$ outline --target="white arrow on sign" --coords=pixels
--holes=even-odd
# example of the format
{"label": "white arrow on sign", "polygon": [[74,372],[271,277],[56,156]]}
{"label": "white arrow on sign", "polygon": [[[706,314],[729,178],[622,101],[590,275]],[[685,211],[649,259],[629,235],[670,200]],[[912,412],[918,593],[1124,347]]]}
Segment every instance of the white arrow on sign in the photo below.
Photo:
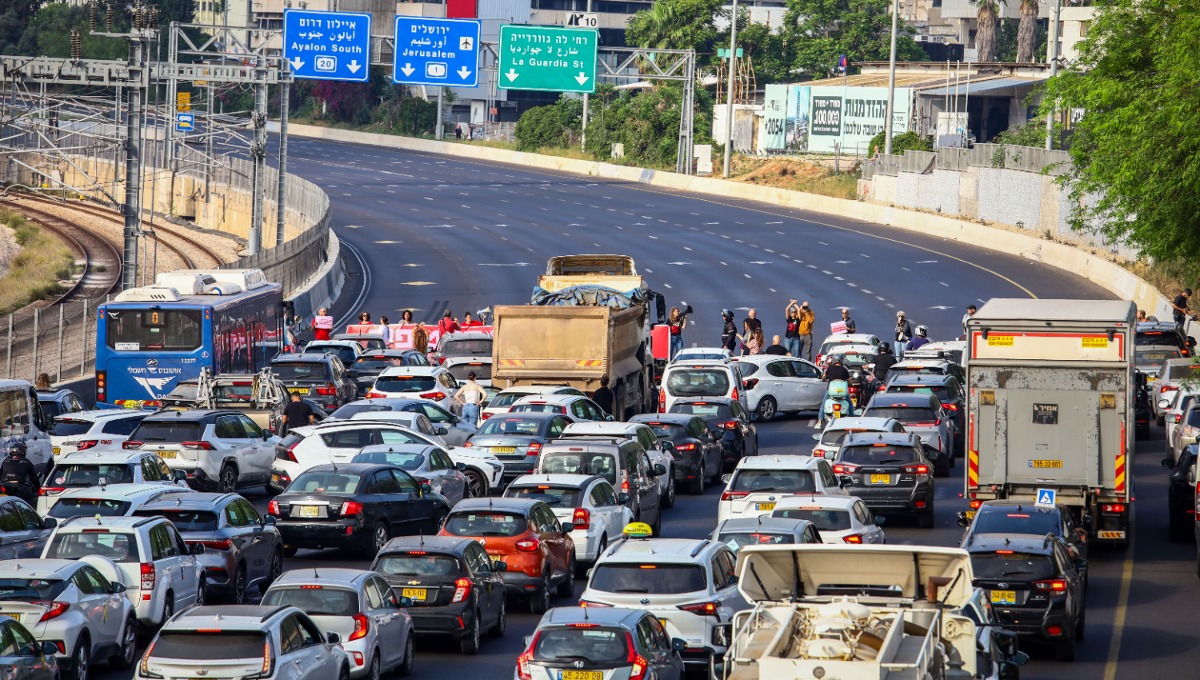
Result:
{"label": "white arrow on sign", "polygon": [[590,78],[581,71],[575,78],[581,87],[590,79]]}
{"label": "white arrow on sign", "polygon": [[352,60],[348,66],[348,68],[352,74],[356,73],[361,67],[356,60]]}
{"label": "white arrow on sign", "polygon": [[406,63],[400,70],[406,77],[412,75],[415,71],[415,70],[410,63]]}
{"label": "white arrow on sign", "polygon": [[463,80],[469,79],[468,78],[471,73],[471,70],[464,66],[461,66],[457,72]]}
{"label": "white arrow on sign", "polygon": [[294,71],[302,68],[305,62],[303,62],[298,56],[290,61]]}
{"label": "white arrow on sign", "polygon": [[520,74],[516,72],[511,66],[510,69],[505,75],[508,78],[510,82],[515,80]]}

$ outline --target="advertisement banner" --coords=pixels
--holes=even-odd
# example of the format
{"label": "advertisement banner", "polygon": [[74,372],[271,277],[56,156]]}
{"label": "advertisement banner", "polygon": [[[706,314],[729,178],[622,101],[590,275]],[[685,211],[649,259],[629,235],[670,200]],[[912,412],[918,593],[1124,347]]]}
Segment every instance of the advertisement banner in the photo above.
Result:
{"label": "advertisement banner", "polygon": [[[812,87],[812,124],[809,143],[809,151],[835,152],[835,144],[839,144],[843,153],[866,156],[871,139],[884,129],[886,114],[887,87],[850,87],[828,86],[824,87]],[[892,133],[899,134],[908,131],[911,112],[911,90],[907,88],[895,88]]]}
{"label": "advertisement banner", "polygon": [[787,149],[791,152],[805,152],[808,148],[810,121],[810,86],[788,86],[787,91],[786,116],[786,135]]}
{"label": "advertisement banner", "polygon": [[765,88],[763,126],[759,136],[761,153],[782,153],[787,150],[786,125],[786,108],[788,89],[786,85],[767,84]]}

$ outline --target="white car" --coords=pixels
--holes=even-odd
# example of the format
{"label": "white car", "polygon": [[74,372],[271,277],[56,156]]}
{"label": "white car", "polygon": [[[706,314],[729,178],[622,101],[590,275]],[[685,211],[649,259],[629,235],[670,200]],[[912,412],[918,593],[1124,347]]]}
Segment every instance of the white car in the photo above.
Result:
{"label": "white car", "polygon": [[39,495],[37,509],[39,515],[46,516],[61,495],[69,489],[95,487],[103,482],[110,485],[151,483],[176,487],[186,487],[183,472],[173,472],[157,454],[144,451],[117,449],[94,449],[64,455],[55,465],[44,482]]}
{"label": "white car", "polygon": [[736,362],[721,360],[699,360],[685,363],[675,362],[668,365],[662,376],[658,402],[658,413],[669,413],[675,401],[682,398],[728,397],[739,401],[744,408],[749,408]]}
{"label": "white car", "polygon": [[836,454],[845,436],[850,433],[863,432],[904,432],[904,426],[898,421],[893,418],[844,417],[829,420],[823,433],[811,435],[817,443],[813,447],[811,456],[832,459]]}
{"label": "white car", "polygon": [[366,447],[352,458],[351,463],[387,464],[399,466],[415,478],[418,483],[428,483],[432,491],[445,497],[449,507],[452,507],[469,494],[468,479],[462,470],[466,468],[465,464],[455,464],[444,450],[437,446],[423,445],[379,445]]}
{"label": "white car", "polygon": [[460,384],[448,370],[440,366],[397,366],[386,369],[378,375],[367,395],[369,399],[384,397],[403,397],[426,400],[435,403],[452,412],[454,411],[454,396],[460,388]]}
{"label": "white car", "polygon": [[[1156,389],[1151,389],[1151,402],[1158,424],[1163,425],[1166,409],[1163,404],[1163,400],[1168,400],[1173,397],[1175,392],[1188,389],[1194,383],[1194,379],[1200,376],[1200,363],[1196,362],[1194,358],[1169,359],[1163,365],[1155,382]],[[1185,387],[1185,380],[1190,384]]]}
{"label": "white car", "polygon": [[718,505],[717,523],[736,517],[751,517],[770,514],[781,499],[796,494],[828,494],[845,496],[849,495],[842,487],[829,462],[822,458],[796,455],[757,455],[741,459],[731,474],[724,475],[723,480],[726,484]]}
{"label": "white car", "polygon": [[[372,419],[389,420],[391,416],[384,415],[393,412],[398,412],[424,415],[432,425],[432,432],[445,441],[447,446],[461,446],[478,431],[476,426],[437,404],[429,401],[407,397],[388,397],[358,400],[342,406],[329,416],[329,419]],[[397,417],[403,419],[405,415]]]}
{"label": "white car", "polygon": [[125,584],[125,594],[133,604],[139,622],[152,628],[170,619],[174,613],[204,602],[205,594],[204,569],[196,557],[205,550],[201,544],[186,544],[175,527],[167,518],[159,517],[78,517],[65,520],[54,529],[42,554],[42,558],[75,560],[95,555],[107,558],[116,564],[118,573],[104,575],[110,579]]}
{"label": "white car", "polygon": [[813,523],[819,532],[823,542],[829,544],[886,544],[886,536],[881,527],[885,518],[875,516],[862,500],[853,496],[814,495],[782,498],[771,513],[772,517],[807,520]]}
{"label": "white car", "polygon": [[645,451],[652,465],[661,465],[667,470],[666,474],[658,475],[655,479],[658,484],[663,508],[670,508],[674,506],[676,498],[676,487],[674,458],[667,452],[662,450],[660,441],[649,426],[643,423],[629,422],[606,422],[587,421],[571,423],[567,426],[558,438],[560,440],[581,437],[593,438],[598,437],[615,437],[637,441]]}
{"label": "white car", "polygon": [[53,455],[55,460],[66,454],[98,447],[118,447],[150,412],[120,409],[100,409],[57,416],[54,420],[54,428],[50,436]]}
{"label": "white car", "polygon": [[826,396],[828,385],[822,378],[822,372],[814,363],[798,358],[773,355],[753,355],[739,358],[737,362],[749,411],[756,414],[759,420],[768,421],[781,413],[819,412]]}
{"label": "white car", "polygon": [[[110,581],[102,571],[112,572],[117,567],[112,562],[94,556],[85,561],[58,559],[29,559],[0,561],[0,615],[21,623],[41,642],[50,642],[56,646],[59,667],[77,678],[89,678],[91,664],[107,662],[110,668],[121,670],[131,668],[136,660],[137,626],[136,615],[122,583]],[[99,570],[93,563],[102,565]]]}
{"label": "white car", "polygon": [[1172,455],[1173,460],[1177,460],[1172,444],[1175,438],[1175,432],[1182,423],[1183,416],[1190,407],[1200,396],[1200,392],[1189,389],[1181,389],[1172,393],[1167,404],[1160,404],[1164,413],[1165,437],[1166,451]]}
{"label": "white car", "polygon": [[904,352],[905,359],[912,358],[940,358],[965,367],[966,349],[966,342],[961,340],[952,340],[950,341],[935,341],[926,344],[916,350],[909,350]]}
{"label": "white car", "polygon": [[508,412],[533,412],[554,413],[564,415],[575,422],[586,421],[610,421],[614,419],[588,397],[570,394],[553,394],[551,395],[529,395],[521,398],[512,405]]}
{"label": "white car", "polygon": [[872,353],[877,353],[877,349],[882,341],[876,336],[869,334],[850,334],[842,333],[827,336],[822,342],[815,358],[815,364],[824,366],[823,361],[827,356],[847,350],[852,347],[857,351],[862,351]]}
{"label": "white car", "polygon": [[275,457],[275,446],[281,440],[269,430],[263,430],[246,414],[235,411],[209,410],[159,412],[145,418],[121,446],[128,450],[140,450],[155,453],[165,461],[170,469],[184,472],[190,485],[200,490],[234,493],[243,488],[267,485],[270,481],[271,467]]}
{"label": "white car", "polygon": [[320,353],[333,354],[338,357],[346,367],[351,366],[359,356],[365,352],[359,341],[344,339],[346,340],[318,340],[310,341],[305,347],[302,353]]}
{"label": "white car", "polygon": [[491,357],[472,357],[452,356],[444,359],[441,366],[447,370],[460,382],[466,382],[470,373],[475,373],[477,383],[486,387],[492,385],[492,369],[493,361]]}
{"label": "white car", "polygon": [[481,421],[495,415],[508,412],[514,403],[525,396],[534,395],[565,394],[572,394],[580,396],[585,396],[583,392],[576,388],[563,385],[523,385],[506,388],[499,391],[488,403],[481,413]]}
{"label": "white car", "polygon": [[505,490],[504,497],[536,499],[546,502],[564,527],[572,527],[571,537],[574,543],[577,563],[592,563],[613,542],[620,538],[625,527],[634,519],[633,512],[621,501],[620,494],[602,477],[591,475],[561,474],[531,474],[516,478]]}
{"label": "white car", "polygon": [[723,347],[692,347],[681,349],[669,363],[679,363],[690,362],[700,360],[710,360],[727,361],[731,359],[733,355],[729,350]]}
{"label": "white car", "polygon": [[172,495],[195,493],[191,488],[153,483],[132,483],[68,489],[57,497],[57,501],[50,509],[46,516],[54,518],[60,522],[70,517],[121,516],[130,516],[146,504]]}

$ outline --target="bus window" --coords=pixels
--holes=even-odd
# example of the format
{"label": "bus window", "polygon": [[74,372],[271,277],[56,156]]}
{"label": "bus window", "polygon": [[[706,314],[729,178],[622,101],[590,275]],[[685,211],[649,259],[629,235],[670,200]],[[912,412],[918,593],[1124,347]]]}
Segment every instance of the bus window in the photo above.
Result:
{"label": "bus window", "polygon": [[191,351],[200,347],[202,340],[201,310],[179,309],[138,310],[134,309],[108,309],[106,332],[108,346],[118,351]]}

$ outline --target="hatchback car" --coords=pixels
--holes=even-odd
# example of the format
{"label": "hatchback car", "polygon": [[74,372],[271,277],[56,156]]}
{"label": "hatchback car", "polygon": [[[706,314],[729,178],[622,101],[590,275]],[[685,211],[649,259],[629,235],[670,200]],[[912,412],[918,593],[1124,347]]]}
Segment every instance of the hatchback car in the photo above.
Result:
{"label": "hatchback car", "polygon": [[63,455],[100,446],[109,447],[121,444],[150,412],[119,409],[105,409],[101,410],[84,411],[58,416],[54,419],[54,428],[50,435],[53,455],[56,460]]}
{"label": "hatchback car", "polygon": [[475,331],[462,331],[449,334],[439,339],[436,350],[433,354],[434,361],[439,365],[443,365],[451,358],[463,358],[468,359],[485,358],[490,361],[492,356],[493,338],[490,333]]}
{"label": "hatchback car", "polygon": [[817,365],[823,366],[825,360],[829,355],[844,352],[850,347],[862,347],[866,351],[875,351],[882,342],[879,337],[869,334],[854,334],[840,333],[827,336],[821,343],[814,360]]}
{"label": "hatchback car", "polygon": [[415,653],[415,638],[412,622],[399,597],[378,573],[366,570],[334,568],[288,571],[268,588],[262,597],[262,604],[268,606],[294,606],[305,612],[324,634],[335,633],[342,639],[341,646],[350,658],[350,677],[376,679],[393,671],[402,676],[411,675]]}
{"label": "hatchback car", "polygon": [[955,463],[953,454],[958,438],[954,420],[943,408],[941,402],[935,395],[918,393],[898,394],[877,393],[871,399],[861,415],[865,417],[894,418],[901,423],[906,431],[918,435],[925,446],[926,454],[934,465],[938,476],[948,476]]}
{"label": "hatchback car", "polygon": [[597,475],[607,480],[619,494],[627,494],[628,505],[634,514],[635,520],[649,524],[657,535],[661,528],[663,504],[660,489],[655,477],[666,473],[665,467],[652,465],[639,442],[633,440],[620,438],[578,438],[573,440],[552,443],[543,448],[536,473]]}
{"label": "hatchback car", "polygon": [[[567,441],[579,438],[614,437],[636,441],[644,449],[653,467],[661,464],[665,469],[667,474],[658,474],[655,478],[658,485],[663,508],[671,508],[675,505],[676,487],[674,468],[674,458],[667,452],[671,445],[663,447],[652,429],[640,422],[611,422],[586,421],[569,424],[560,437]],[[711,476],[714,481],[719,480],[720,469],[711,472]]]}
{"label": "hatchback car", "polygon": [[495,415],[507,412],[515,402],[526,396],[533,395],[564,394],[573,394],[579,396],[586,396],[583,392],[576,388],[563,385],[522,385],[503,389],[496,394],[481,411],[481,419],[485,420]]}
{"label": "hatchback car", "polygon": [[706,360],[684,363],[670,363],[663,373],[659,392],[658,411],[662,413],[673,412],[672,407],[677,399],[700,399],[712,397],[722,397],[738,401],[743,408],[749,408],[741,381],[741,375],[735,362],[727,362],[723,360]]}
{"label": "hatchback car", "polygon": [[59,497],[46,516],[61,521],[67,518],[82,516],[88,517],[103,516],[129,516],[147,504],[168,497],[179,495],[189,495],[195,492],[188,488],[150,483],[126,484],[102,485],[94,487],[67,489]]}
{"label": "hatchback car", "polygon": [[444,536],[394,537],[383,547],[371,563],[371,569],[383,576],[394,592],[409,601],[408,609],[415,632],[419,635],[448,636],[458,641],[462,653],[470,655],[478,654],[483,632],[498,638],[504,634],[507,622],[505,585],[500,575],[506,565],[502,561],[492,562],[477,539]]}
{"label": "hatchback car", "polygon": [[482,541],[490,560],[506,564],[501,574],[507,595],[527,597],[532,613],[543,613],[549,608],[552,587],[561,598],[573,595],[576,567],[576,555],[571,525],[564,527],[546,502],[527,498],[476,499],[464,500],[448,515],[439,535],[469,537]]}
{"label": "hatchback car", "polygon": [[184,471],[174,473],[156,453],[120,449],[106,450],[82,451],[64,455],[49,473],[39,493],[37,512],[45,516],[64,491],[73,488],[85,488],[99,486],[102,480],[107,484],[148,483],[186,487]]}
{"label": "hatchback car", "polygon": [[11,680],[59,680],[60,676],[57,660],[57,647],[51,642],[38,642],[26,627],[12,619],[0,617],[0,666],[6,669]]}
{"label": "hatchback car", "polygon": [[171,470],[184,472],[189,485],[199,490],[233,493],[239,489],[269,485],[275,446],[281,439],[268,430],[264,430],[246,414],[229,410],[189,410],[156,413],[145,418],[121,445],[126,450],[150,451],[163,459]]}
{"label": "hatchback car", "polygon": [[206,587],[215,594],[236,605],[245,602],[247,591],[254,586],[263,591],[283,572],[283,556],[282,539],[276,527],[274,517],[262,517],[248,501],[237,494],[219,493],[192,493],[153,501],[134,511],[133,515],[146,517],[161,516],[171,521],[189,546],[199,544],[205,549],[197,559],[204,570]]}
{"label": "hatchback car", "polygon": [[[969,549],[976,535],[985,534],[1023,535],[1040,538],[1050,533],[1064,542],[1072,558],[1088,558],[1088,548],[1087,531],[1078,525],[1073,512],[1067,506],[1039,507],[1026,502],[1010,500],[993,500],[982,503],[978,509],[960,513],[959,525],[967,528],[960,546]],[[1081,568],[1081,573],[1086,587],[1088,573],[1086,568]]]}
{"label": "hatchback car", "polygon": [[681,349],[669,363],[686,363],[696,361],[711,360],[726,361],[732,358],[732,353],[727,349],[723,347],[691,347]]}
{"label": "hatchback car", "polygon": [[32,508],[19,498],[14,496],[0,496],[0,560],[7,560],[23,558],[36,558],[41,554],[52,528],[58,523],[54,520],[45,521]]}
{"label": "hatchback car", "polygon": [[803,359],[783,356],[767,355],[754,355],[739,358],[737,362],[746,396],[749,411],[757,415],[760,421],[769,421],[781,413],[788,414],[819,411],[825,398],[828,385],[822,378],[822,372],[816,365]]}
{"label": "hatchback car", "polygon": [[607,414],[594,402],[585,396],[566,394],[553,394],[549,395],[528,395],[517,400],[509,409],[509,413],[538,412],[562,414],[573,422],[592,421],[606,421],[613,420],[612,416]]}
{"label": "hatchback car", "polygon": [[911,433],[867,433],[847,435],[833,461],[833,471],[839,478],[851,482],[845,486],[847,492],[862,499],[875,512],[891,511],[915,514],[922,529],[932,527],[934,520],[934,498],[933,465],[925,454],[925,448],[918,437]]}
{"label": "hatchback car", "polygon": [[450,411],[454,411],[454,396],[461,386],[450,372],[439,366],[400,366],[386,369],[379,374],[366,396],[370,399],[385,397],[403,397],[423,399],[437,404]]}
{"label": "hatchback car", "polygon": [[431,491],[444,497],[451,508],[469,494],[469,487],[467,476],[461,471],[466,468],[465,464],[455,464],[444,450],[437,447],[427,445],[367,446],[350,461],[354,463],[361,463],[395,465],[412,475],[418,484],[427,483]]}
{"label": "hatchback car", "polygon": [[810,456],[788,455],[763,455],[742,459],[732,473],[724,476],[726,486],[719,500],[717,522],[739,517],[750,517],[772,513],[780,499],[795,494],[820,494],[849,495],[842,488],[828,461]]}
{"label": "hatchback car", "polygon": [[493,359],[489,356],[485,357],[448,357],[444,359],[441,365],[452,374],[460,382],[468,381],[470,374],[474,373],[476,382],[482,386],[492,386],[492,373]]}
{"label": "hatchback car", "polygon": [[966,373],[964,368],[952,360],[934,357],[915,357],[908,353],[903,360],[897,362],[888,370],[887,377],[889,381],[897,376],[916,375],[950,375],[956,378],[962,386],[966,384]]}
{"label": "hatchback car", "polygon": [[535,470],[542,447],[561,436],[570,421],[566,416],[555,413],[521,412],[494,415],[483,423],[476,434],[465,445],[475,450],[488,452],[504,463],[504,480],[509,481]]}
{"label": "hatchback car", "polygon": [[650,612],[632,608],[606,608],[558,607],[545,614],[532,635],[528,637],[527,647],[517,659],[513,680],[566,680],[570,678],[612,680],[640,680],[644,678],[659,680],[684,680],[684,667],[680,652],[686,648],[686,641],[669,638],[665,625]]}
{"label": "hatchback car", "polygon": [[781,499],[770,517],[810,521],[820,533],[821,542],[832,544],[886,544],[886,536],[881,527],[886,518],[876,516],[859,497],[851,497],[819,495],[815,496],[799,496]]}
{"label": "hatchback car", "polygon": [[1158,425],[1163,425],[1167,407],[1170,403],[1169,399],[1174,393],[1182,388],[1186,389],[1185,382],[1190,385],[1195,383],[1200,376],[1200,364],[1192,358],[1169,359],[1162,366],[1151,397],[1152,406]]}
{"label": "hatchback car", "polygon": [[355,382],[358,388],[358,393],[364,395],[368,392],[378,375],[387,369],[395,367],[418,366],[429,366],[428,361],[425,356],[416,350],[408,349],[389,349],[381,350],[366,350],[355,359],[352,365],[347,365],[348,374]]}
{"label": "hatchback car", "polygon": [[631,418],[630,423],[644,423],[660,441],[659,447],[667,452],[673,459],[674,479],[677,487],[683,487],[688,493],[702,494],[708,479],[718,480],[723,469],[723,449],[720,442],[720,434],[709,429],[705,419],[695,415],[679,413],[661,414],[640,414]]}
{"label": "hatchback car", "polygon": [[817,442],[812,450],[811,455],[828,459],[832,459],[840,448],[842,442],[848,434],[874,432],[895,433],[904,432],[904,427],[896,419],[887,418],[841,417],[829,420],[823,432],[811,435]]}
{"label": "hatchback car", "polygon": [[731,470],[742,458],[759,454],[757,428],[741,402],[730,398],[709,397],[695,399],[689,398],[677,400],[670,408],[669,413],[699,416],[705,420],[709,429],[720,435],[724,469]]}
{"label": "hatchback car", "polygon": [[[395,414],[418,416],[428,421],[430,434],[444,441],[447,446],[454,447],[461,446],[473,435],[477,432],[477,426],[435,403],[421,399],[403,397],[401,398],[380,398],[359,400],[339,408],[331,417],[343,419],[403,420]],[[421,432],[427,431],[422,427]]]}
{"label": "hatchback car", "polygon": [[792,519],[782,516],[767,516],[762,515],[752,518],[739,518],[722,521],[712,533],[712,540],[727,545],[735,554],[742,547],[748,545],[778,545],[808,543],[822,543],[822,537],[813,522],[801,519]]}
{"label": "hatchback car", "polygon": [[[196,607],[184,612],[164,625],[147,648],[138,666],[136,680],[159,680],[163,678],[201,678],[212,672],[226,678],[252,678],[259,680],[349,680],[350,662],[338,633],[324,634],[309,616],[296,607],[276,607],[265,605],[225,605]],[[214,661],[214,650],[219,650],[219,661]]]}
{"label": "hatchback car", "polygon": [[283,539],[285,556],[293,557],[298,549],[343,548],[356,549],[370,558],[393,536],[436,533],[450,508],[445,498],[431,492],[428,484],[420,484],[409,473],[394,465],[350,463],[314,466],[296,478],[286,492],[268,503],[268,513],[277,518],[277,527]]}
{"label": "hatchback car", "polygon": [[313,353],[280,354],[272,360],[271,369],[275,375],[287,388],[290,393],[316,400],[326,410],[331,411],[357,398],[359,393],[357,385],[346,369],[341,360],[335,354]]}
{"label": "hatchback car", "polygon": [[1001,626],[1023,637],[1049,643],[1054,647],[1058,661],[1074,661],[1077,643],[1083,640],[1085,625],[1085,586],[1080,570],[1086,566],[1086,560],[1072,558],[1065,544],[1051,533],[1043,537],[998,534],[976,534],[967,550],[970,554],[976,586],[988,590],[991,604]]}
{"label": "hatchback car", "polygon": [[618,539],[627,525],[634,520],[633,512],[623,502],[625,494],[618,494],[608,481],[598,476],[563,474],[538,474],[519,477],[510,484],[504,493],[505,497],[534,499],[545,502],[564,526],[571,527],[577,562],[591,564],[610,542]]}

